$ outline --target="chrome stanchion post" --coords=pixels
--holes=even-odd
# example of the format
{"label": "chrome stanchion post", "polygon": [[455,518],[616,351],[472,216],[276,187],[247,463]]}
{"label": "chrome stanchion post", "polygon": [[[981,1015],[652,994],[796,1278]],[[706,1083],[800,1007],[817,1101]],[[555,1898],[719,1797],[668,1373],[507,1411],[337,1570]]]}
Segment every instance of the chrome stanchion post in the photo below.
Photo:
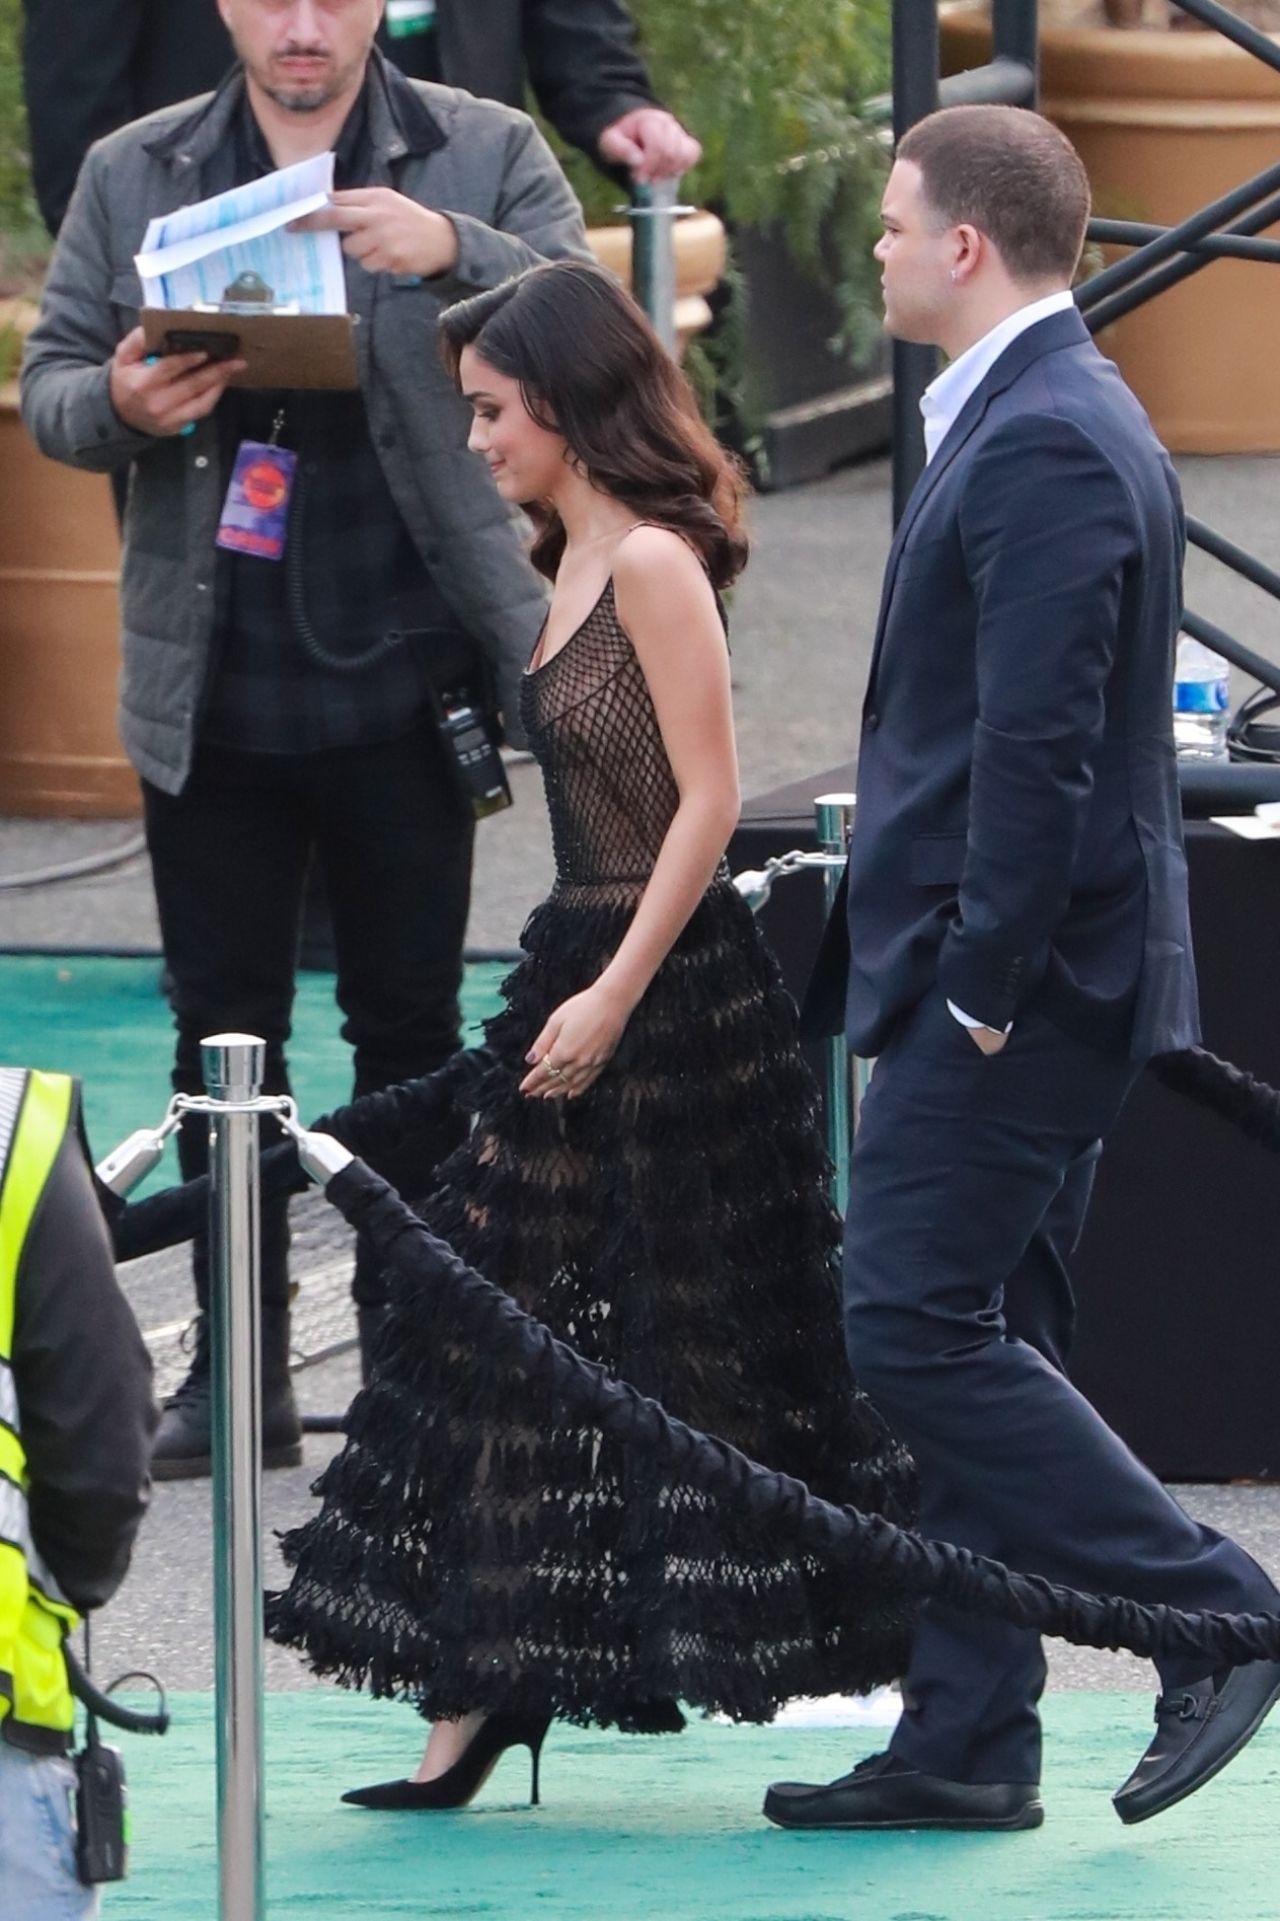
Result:
{"label": "chrome stanchion post", "polygon": [[211,1187],[212,1484],[213,1488],[219,1905],[220,1921],[263,1921],[263,1871],[262,1588],[260,1558],[261,1415],[260,1390],[260,1210],[257,1101],[264,1070],[264,1042],[253,1036],[223,1033],[202,1042],[203,1075],[209,1099]]}
{"label": "chrome stanchion post", "polygon": [[674,179],[646,185],[635,185],[632,204],[627,210],[633,229],[633,286],[637,302],[642,306],[667,350],[675,355],[677,343],[675,318],[676,282],[674,220],[693,210],[678,203],[678,181]]}
{"label": "chrome stanchion post", "polygon": [[[845,1214],[848,1198],[848,1164],[854,1117],[851,1083],[851,1065],[843,1031],[827,1040],[825,1083],[828,1147],[834,1169],[833,1198],[841,1215]],[[828,859],[822,870],[826,913],[831,914],[844,870],[857,800],[852,793],[834,793],[815,797],[816,836],[820,850]]]}

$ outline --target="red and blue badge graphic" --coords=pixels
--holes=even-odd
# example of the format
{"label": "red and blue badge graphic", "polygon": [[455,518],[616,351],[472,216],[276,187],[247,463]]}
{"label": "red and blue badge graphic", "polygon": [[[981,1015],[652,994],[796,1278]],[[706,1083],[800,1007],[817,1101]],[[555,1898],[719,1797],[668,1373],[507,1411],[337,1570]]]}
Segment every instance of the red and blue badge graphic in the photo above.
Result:
{"label": "red and blue badge graphic", "polygon": [[245,440],[238,450],[215,542],[220,548],[277,562],[284,552],[289,505],[296,470],[297,454],[286,448]]}

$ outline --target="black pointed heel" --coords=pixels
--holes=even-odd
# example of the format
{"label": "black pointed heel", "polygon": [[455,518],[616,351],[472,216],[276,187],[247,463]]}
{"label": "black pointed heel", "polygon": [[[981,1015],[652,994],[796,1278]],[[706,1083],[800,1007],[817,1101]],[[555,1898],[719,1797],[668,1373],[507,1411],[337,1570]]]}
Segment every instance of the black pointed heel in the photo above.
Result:
{"label": "black pointed heel", "polygon": [[348,1791],[341,1796],[343,1803],[375,1809],[453,1809],[469,1804],[503,1755],[511,1747],[527,1746],[531,1761],[531,1806],[540,1805],[540,1754],[551,1717],[512,1713],[499,1713],[484,1719],[464,1751],[445,1773],[426,1781],[398,1779]]}

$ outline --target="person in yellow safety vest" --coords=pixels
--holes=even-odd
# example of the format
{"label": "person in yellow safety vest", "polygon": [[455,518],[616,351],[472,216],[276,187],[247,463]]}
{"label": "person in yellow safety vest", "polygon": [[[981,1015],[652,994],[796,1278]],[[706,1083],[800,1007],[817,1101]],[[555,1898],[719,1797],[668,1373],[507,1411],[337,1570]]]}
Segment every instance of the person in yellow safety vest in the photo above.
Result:
{"label": "person in yellow safety vest", "polygon": [[82,1614],[105,1603],[122,1582],[149,1494],[148,1458],[156,1420],[148,1353],[115,1276],[110,1246],[96,1199],[81,1129],[77,1083],[62,1075],[0,1066],[0,1913],[27,1921],[78,1921],[97,1913],[97,1893],[78,1882],[74,1857],[73,1770],[68,1758],[75,1712],[62,1645]]}

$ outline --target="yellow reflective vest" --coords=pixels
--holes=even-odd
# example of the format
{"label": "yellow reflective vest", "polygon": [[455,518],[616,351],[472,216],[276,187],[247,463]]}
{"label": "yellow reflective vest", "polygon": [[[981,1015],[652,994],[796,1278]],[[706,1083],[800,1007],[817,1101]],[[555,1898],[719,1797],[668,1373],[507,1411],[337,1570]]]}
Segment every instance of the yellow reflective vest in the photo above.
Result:
{"label": "yellow reflective vest", "polygon": [[31,1535],[27,1493],[28,1475],[12,1361],[17,1292],[30,1227],[73,1118],[74,1083],[67,1076],[0,1067],[0,1735],[25,1747],[63,1751],[73,1724],[74,1706],[62,1650],[65,1637],[78,1623],[78,1617],[40,1557]]}

